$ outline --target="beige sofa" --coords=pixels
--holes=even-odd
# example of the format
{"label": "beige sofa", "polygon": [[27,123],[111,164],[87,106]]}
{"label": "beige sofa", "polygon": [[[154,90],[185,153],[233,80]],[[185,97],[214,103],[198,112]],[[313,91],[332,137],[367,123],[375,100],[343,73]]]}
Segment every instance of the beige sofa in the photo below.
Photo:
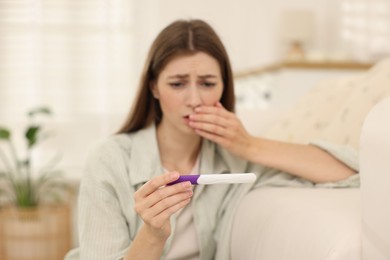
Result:
{"label": "beige sofa", "polygon": [[[384,59],[361,76],[331,80],[321,83],[302,98],[291,110],[263,135],[273,139],[304,143],[320,139],[345,145],[361,151],[359,162],[362,171],[361,188],[356,189],[333,189],[273,187],[259,189],[251,192],[241,202],[235,217],[231,240],[231,251],[232,259],[293,260],[303,259],[316,260],[352,260],[357,259],[374,260],[390,259],[390,210],[385,215],[382,211],[389,204],[383,199],[385,195],[390,196],[390,125],[390,100],[387,100],[387,107],[381,110],[381,120],[365,124],[366,134],[361,134],[363,123],[369,111],[383,99],[390,95],[390,59]],[[387,131],[375,131],[382,123],[387,120]],[[382,175],[386,175],[387,182],[381,182]],[[373,166],[377,174],[372,176],[371,170]],[[377,185],[382,189],[382,193],[378,192]],[[388,159],[383,158],[387,152]],[[387,217],[385,222],[383,215]]]}
{"label": "beige sofa", "polygon": [[366,118],[363,127],[360,142],[361,197],[362,215],[362,258],[365,260],[373,259],[378,260],[383,260],[390,259],[390,208],[388,200],[390,196],[390,101],[389,97],[375,106],[370,112]]}

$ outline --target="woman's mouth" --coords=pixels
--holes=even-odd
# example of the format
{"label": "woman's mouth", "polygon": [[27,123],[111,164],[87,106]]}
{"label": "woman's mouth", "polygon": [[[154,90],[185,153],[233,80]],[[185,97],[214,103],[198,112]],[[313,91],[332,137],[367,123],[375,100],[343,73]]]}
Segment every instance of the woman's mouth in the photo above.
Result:
{"label": "woman's mouth", "polygon": [[186,124],[189,124],[190,120],[189,115],[185,115],[187,116],[183,116],[183,118]]}

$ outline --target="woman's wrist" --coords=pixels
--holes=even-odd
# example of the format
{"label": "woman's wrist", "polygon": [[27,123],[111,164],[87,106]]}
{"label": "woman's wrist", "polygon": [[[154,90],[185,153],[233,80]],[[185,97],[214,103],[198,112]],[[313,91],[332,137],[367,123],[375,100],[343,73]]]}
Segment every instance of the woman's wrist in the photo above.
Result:
{"label": "woman's wrist", "polygon": [[151,259],[160,259],[167,239],[163,236],[158,236],[155,231],[154,233],[147,225],[143,225],[132,243],[126,256],[124,259],[126,260]]}
{"label": "woman's wrist", "polygon": [[159,231],[145,224],[144,224],[141,229],[141,231],[147,239],[147,242],[152,245],[154,245],[165,244],[170,234],[170,232],[165,232],[161,230]]}
{"label": "woman's wrist", "polygon": [[262,141],[262,139],[258,137],[250,136],[247,147],[246,148],[244,152],[244,159],[251,162],[257,162],[258,160],[258,156]]}

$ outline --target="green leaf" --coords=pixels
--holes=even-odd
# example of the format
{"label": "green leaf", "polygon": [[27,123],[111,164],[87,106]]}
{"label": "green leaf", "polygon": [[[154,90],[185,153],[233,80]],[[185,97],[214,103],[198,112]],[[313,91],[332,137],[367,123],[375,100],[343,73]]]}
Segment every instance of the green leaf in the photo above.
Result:
{"label": "green leaf", "polygon": [[10,131],[7,129],[3,127],[0,127],[0,139],[2,139],[9,140],[11,135]]}
{"label": "green leaf", "polygon": [[26,139],[27,137],[28,143],[28,147],[31,148],[37,142],[38,138],[38,134],[40,130],[40,126],[30,126],[27,130],[25,134]]}
{"label": "green leaf", "polygon": [[15,190],[16,201],[16,205],[20,207],[33,207],[38,205],[38,201],[35,192],[34,188],[27,182],[21,182],[17,184],[18,188],[16,189]]}
{"label": "green leaf", "polygon": [[35,116],[37,114],[43,114],[50,115],[52,114],[50,109],[47,107],[39,107],[32,109],[28,112],[28,116],[31,117]]}

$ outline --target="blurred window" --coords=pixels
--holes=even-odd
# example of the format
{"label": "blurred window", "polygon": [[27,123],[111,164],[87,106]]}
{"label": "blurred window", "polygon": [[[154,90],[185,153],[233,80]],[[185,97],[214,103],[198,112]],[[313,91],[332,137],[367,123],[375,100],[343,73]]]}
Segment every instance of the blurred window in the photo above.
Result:
{"label": "blurred window", "polygon": [[351,50],[357,59],[363,61],[376,61],[390,54],[390,0],[341,0],[341,37],[351,48]]}
{"label": "blurred window", "polygon": [[128,110],[131,89],[129,85],[133,78],[131,61],[132,53],[132,37],[131,0],[0,0],[0,117],[9,117],[11,112],[20,114],[33,106],[41,104],[48,104],[58,113],[67,118],[73,117],[77,114],[109,114]]}

